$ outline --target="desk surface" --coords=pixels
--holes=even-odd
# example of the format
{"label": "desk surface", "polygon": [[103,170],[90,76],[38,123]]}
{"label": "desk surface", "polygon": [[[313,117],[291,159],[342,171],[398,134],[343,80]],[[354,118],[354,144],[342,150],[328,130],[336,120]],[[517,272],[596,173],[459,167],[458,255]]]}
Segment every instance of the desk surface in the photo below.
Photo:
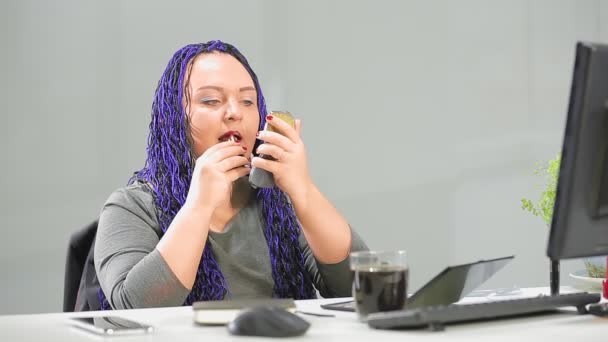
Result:
{"label": "desk surface", "polygon": [[[573,309],[554,314],[448,326],[444,332],[433,332],[426,330],[387,331],[373,329],[358,321],[355,313],[323,310],[318,306],[322,303],[343,301],[345,298],[297,301],[298,311],[335,314],[335,317],[318,317],[307,315],[301,315],[312,324],[306,335],[297,338],[298,341],[400,341],[413,338],[432,341],[450,340],[483,341],[564,341],[575,342],[606,341],[608,337],[608,318],[601,318],[590,315],[578,315]],[[173,307],[169,308],[128,310],[113,311],[113,315],[125,317],[153,325],[156,329],[153,334],[145,336],[102,338],[69,326],[66,321],[67,317],[81,316],[89,314],[100,315],[102,312],[86,313],[64,313],[0,316],[0,341],[81,341],[110,340],[122,342],[137,341],[168,341],[172,342],[187,341],[232,341],[239,338],[229,335],[225,327],[203,327],[193,324],[192,319],[193,315],[191,307]],[[545,288],[524,289],[524,295],[535,295],[547,292]],[[261,340],[264,338],[253,338],[247,337],[247,341]]]}

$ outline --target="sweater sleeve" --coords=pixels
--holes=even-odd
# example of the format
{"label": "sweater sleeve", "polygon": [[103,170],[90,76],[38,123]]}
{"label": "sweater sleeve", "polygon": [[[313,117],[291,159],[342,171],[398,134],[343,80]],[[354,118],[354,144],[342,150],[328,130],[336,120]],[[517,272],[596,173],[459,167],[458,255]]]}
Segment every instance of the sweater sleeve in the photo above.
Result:
{"label": "sweater sleeve", "polygon": [[100,285],[111,307],[115,309],[126,309],[182,305],[190,291],[183,286],[169,267],[156,247],[162,234],[156,218],[152,194],[146,191],[142,186],[136,185],[114,191],[105,203],[101,212],[95,244],[94,257],[95,266]]}
{"label": "sweater sleeve", "polygon": [[[325,264],[316,260],[303,234],[300,234],[300,244],[304,255],[306,268],[313,281],[315,287],[324,298],[341,297],[350,297],[352,294],[352,282],[353,276],[350,270],[349,259],[347,256],[343,261],[332,264]],[[359,235],[351,228],[351,245],[350,252],[368,250],[368,248]]]}

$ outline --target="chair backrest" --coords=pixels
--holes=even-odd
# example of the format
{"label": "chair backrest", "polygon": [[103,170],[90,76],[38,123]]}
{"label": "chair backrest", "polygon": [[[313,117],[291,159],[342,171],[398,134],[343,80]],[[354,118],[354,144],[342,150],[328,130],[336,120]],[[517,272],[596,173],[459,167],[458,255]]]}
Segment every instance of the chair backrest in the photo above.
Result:
{"label": "chair backrest", "polygon": [[[95,305],[97,295],[96,293],[99,288],[93,262],[93,253],[95,237],[97,230],[98,221],[96,220],[71,235],[67,251],[66,260],[64,285],[63,312],[99,310],[99,304]],[[95,292],[93,297],[91,292]]]}

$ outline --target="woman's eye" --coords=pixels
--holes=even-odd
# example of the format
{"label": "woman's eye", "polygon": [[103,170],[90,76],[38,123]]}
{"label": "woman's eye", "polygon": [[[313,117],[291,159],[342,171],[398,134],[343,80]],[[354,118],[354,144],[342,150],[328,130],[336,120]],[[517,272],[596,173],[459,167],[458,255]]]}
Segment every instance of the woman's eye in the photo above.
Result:
{"label": "woman's eye", "polygon": [[243,103],[245,106],[250,106],[254,105],[254,102],[250,100],[244,100]]}
{"label": "woman's eye", "polygon": [[214,105],[219,104],[220,101],[216,99],[203,99],[201,102],[206,105]]}

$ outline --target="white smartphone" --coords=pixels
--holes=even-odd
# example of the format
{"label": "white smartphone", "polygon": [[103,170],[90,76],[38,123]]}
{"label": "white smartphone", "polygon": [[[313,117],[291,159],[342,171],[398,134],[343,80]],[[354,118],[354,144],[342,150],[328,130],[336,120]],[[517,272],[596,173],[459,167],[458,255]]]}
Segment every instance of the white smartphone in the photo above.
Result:
{"label": "white smartphone", "polygon": [[120,317],[112,316],[98,316],[94,317],[74,317],[69,319],[70,324],[74,326],[97,334],[106,336],[123,335],[129,335],[148,334],[153,332],[153,327],[149,325],[144,324]]}

